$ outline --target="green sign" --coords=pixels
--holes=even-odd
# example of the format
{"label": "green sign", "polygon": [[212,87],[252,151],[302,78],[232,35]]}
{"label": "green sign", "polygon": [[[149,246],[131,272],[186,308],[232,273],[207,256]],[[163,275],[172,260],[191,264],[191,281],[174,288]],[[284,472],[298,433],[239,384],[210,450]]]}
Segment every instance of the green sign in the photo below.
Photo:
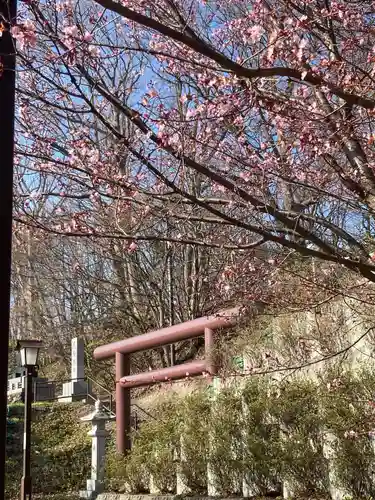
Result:
{"label": "green sign", "polygon": [[235,356],[234,358],[233,356],[232,362],[233,366],[235,369],[243,371],[244,369],[244,361],[243,356]]}

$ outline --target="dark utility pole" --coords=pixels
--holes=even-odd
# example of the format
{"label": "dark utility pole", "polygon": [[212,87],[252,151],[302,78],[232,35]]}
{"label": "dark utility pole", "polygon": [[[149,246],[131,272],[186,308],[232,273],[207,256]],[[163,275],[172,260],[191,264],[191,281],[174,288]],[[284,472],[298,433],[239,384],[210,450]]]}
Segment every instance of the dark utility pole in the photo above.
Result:
{"label": "dark utility pole", "polygon": [[8,356],[9,336],[10,300],[11,249],[12,233],[13,159],[14,143],[15,78],[15,51],[13,41],[9,30],[11,25],[15,23],[16,13],[16,0],[0,0],[0,28],[1,32],[0,43],[0,233],[1,237],[0,252],[0,498],[5,498],[5,452],[7,405]]}
{"label": "dark utility pole", "polygon": [[29,366],[26,367],[25,386],[25,401],[24,424],[24,439],[23,474],[21,482],[21,500],[31,500],[32,494],[31,469],[31,427],[32,405],[33,398],[32,389],[32,381],[35,368]]}

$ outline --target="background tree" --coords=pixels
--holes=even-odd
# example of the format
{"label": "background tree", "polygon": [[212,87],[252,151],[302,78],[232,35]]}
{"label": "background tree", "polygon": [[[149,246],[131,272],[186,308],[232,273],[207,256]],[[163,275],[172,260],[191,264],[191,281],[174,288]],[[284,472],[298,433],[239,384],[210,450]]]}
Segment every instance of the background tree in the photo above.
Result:
{"label": "background tree", "polygon": [[[303,2],[250,0],[225,2],[164,0],[160,3],[103,0],[74,3],[50,0],[42,7],[34,0],[23,5],[18,24],[11,29],[19,47],[19,104],[15,222],[17,234],[23,235],[26,225],[37,242],[47,237],[59,242],[68,237],[74,255],[84,256],[86,278],[94,279],[87,266],[99,256],[96,280],[109,280],[116,300],[111,303],[143,330],[192,317],[234,301],[295,309],[310,306],[338,295],[352,294],[370,299],[375,267],[372,262],[375,189],[373,119],[375,100],[373,94],[373,2],[355,2],[310,0]],[[75,310],[93,311],[93,318],[101,311],[96,298],[92,304],[80,302]]]}

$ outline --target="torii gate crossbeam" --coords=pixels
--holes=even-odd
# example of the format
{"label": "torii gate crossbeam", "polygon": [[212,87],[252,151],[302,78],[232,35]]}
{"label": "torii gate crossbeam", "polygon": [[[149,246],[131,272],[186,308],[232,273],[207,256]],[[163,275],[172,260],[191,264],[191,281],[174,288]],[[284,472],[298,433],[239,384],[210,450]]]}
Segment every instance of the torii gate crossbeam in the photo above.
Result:
{"label": "torii gate crossbeam", "polygon": [[[206,374],[213,375],[218,372],[212,354],[214,343],[214,330],[218,328],[225,328],[236,325],[240,311],[238,307],[209,316],[200,318],[165,328],[98,347],[94,351],[94,359],[99,360],[115,357],[116,397],[116,435],[118,452],[125,454],[130,448],[130,388],[150,385],[154,383],[181,379]],[[139,374],[130,375],[130,354],[203,335],[205,335],[205,359]]]}

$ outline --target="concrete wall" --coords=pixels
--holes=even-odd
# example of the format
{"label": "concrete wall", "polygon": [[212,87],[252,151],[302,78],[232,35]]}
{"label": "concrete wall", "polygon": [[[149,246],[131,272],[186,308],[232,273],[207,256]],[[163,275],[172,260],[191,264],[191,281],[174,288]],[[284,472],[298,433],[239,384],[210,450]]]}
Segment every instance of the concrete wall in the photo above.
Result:
{"label": "concrete wall", "polygon": [[[320,371],[338,363],[353,367],[375,363],[375,331],[370,330],[375,324],[375,309],[359,300],[338,298],[313,309],[297,312],[282,312],[278,314],[261,313],[249,321],[246,326],[240,326],[238,337],[231,346],[225,342],[219,349],[228,353],[228,359],[224,359],[224,377],[229,381],[233,372],[232,357],[243,354],[245,373],[251,375],[255,373],[303,364],[301,369],[293,372],[298,375],[302,374],[315,378]],[[208,383],[207,379],[198,378],[163,384],[133,399],[134,403],[152,412],[152,408],[163,400],[185,396],[198,389],[203,389]],[[289,373],[283,370],[279,375],[283,377]],[[277,371],[271,376],[278,378]]]}
{"label": "concrete wall", "polygon": [[[271,315],[264,314],[254,318],[253,324],[247,325],[241,333],[238,342],[238,349],[244,353],[245,363],[245,371],[250,374],[272,370],[282,367],[302,367],[297,371],[309,377],[315,378],[318,373],[338,363],[355,369],[361,366],[375,363],[375,315],[371,307],[358,300],[338,298],[311,310],[292,313],[283,313]],[[289,372],[282,370],[282,377]]]}

